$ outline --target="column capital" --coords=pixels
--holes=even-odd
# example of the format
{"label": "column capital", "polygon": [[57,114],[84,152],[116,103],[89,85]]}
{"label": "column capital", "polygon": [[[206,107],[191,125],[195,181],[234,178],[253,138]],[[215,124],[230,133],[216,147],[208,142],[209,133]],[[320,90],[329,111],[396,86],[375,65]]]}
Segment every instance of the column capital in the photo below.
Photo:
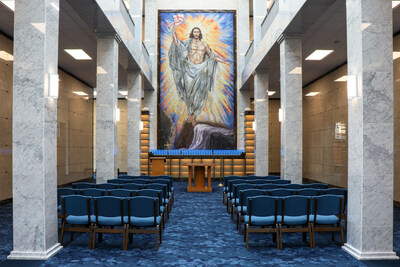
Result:
{"label": "column capital", "polygon": [[286,39],[302,39],[303,35],[302,34],[290,33],[283,33],[278,37],[277,42],[279,44],[280,44]]}

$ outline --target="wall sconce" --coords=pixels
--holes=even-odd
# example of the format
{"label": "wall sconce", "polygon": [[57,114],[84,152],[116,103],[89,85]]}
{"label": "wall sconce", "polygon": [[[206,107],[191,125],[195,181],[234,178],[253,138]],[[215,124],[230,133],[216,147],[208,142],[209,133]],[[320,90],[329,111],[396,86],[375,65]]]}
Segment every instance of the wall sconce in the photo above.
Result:
{"label": "wall sconce", "polygon": [[352,74],[347,76],[347,93],[348,99],[358,98],[358,88],[357,83],[358,85],[357,79],[357,75]]}
{"label": "wall sconce", "polygon": [[58,98],[59,86],[59,78],[58,74],[49,74],[49,83],[48,96],[46,97],[53,98]]}
{"label": "wall sconce", "polygon": [[144,130],[143,129],[143,121],[140,121],[140,131]]}
{"label": "wall sconce", "polygon": [[252,127],[253,131],[256,131],[256,123],[254,120],[252,123]]}
{"label": "wall sconce", "polygon": [[284,120],[284,116],[283,109],[281,108],[279,108],[279,122],[282,122]]}
{"label": "wall sconce", "polygon": [[116,121],[119,122],[120,120],[120,110],[118,107],[116,110]]}

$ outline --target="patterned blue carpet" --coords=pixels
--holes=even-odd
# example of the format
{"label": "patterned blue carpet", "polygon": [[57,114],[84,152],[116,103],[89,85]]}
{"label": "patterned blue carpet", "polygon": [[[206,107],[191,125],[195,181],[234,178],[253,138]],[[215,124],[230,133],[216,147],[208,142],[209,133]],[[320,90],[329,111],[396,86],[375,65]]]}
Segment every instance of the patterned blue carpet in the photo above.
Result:
{"label": "patterned blue carpet", "polygon": [[[155,235],[135,235],[133,241],[129,246],[127,251],[122,251],[122,235],[114,234],[104,235],[102,243],[98,244],[95,250],[88,250],[89,234],[75,234],[73,242],[69,242],[69,234],[66,235],[63,250],[47,261],[15,261],[5,260],[12,248],[12,204],[0,205],[0,266],[81,266],[85,265],[118,266],[228,266],[234,265],[243,266],[400,266],[400,262],[390,261],[376,261],[362,262],[358,261],[342,250],[338,243],[332,242],[330,233],[324,234],[316,234],[316,249],[310,250],[308,243],[303,243],[301,234],[284,234],[283,239],[284,250],[278,250],[270,234],[251,234],[250,239],[250,249],[246,251],[243,235],[239,235],[227,212],[226,207],[222,205],[222,190],[213,183],[214,193],[186,193],[187,182],[175,182],[175,202],[170,217],[163,234],[163,242],[160,246],[158,252],[155,251]],[[400,209],[396,208],[394,221],[395,229],[395,251],[400,255]],[[341,240],[338,233],[335,240]]]}

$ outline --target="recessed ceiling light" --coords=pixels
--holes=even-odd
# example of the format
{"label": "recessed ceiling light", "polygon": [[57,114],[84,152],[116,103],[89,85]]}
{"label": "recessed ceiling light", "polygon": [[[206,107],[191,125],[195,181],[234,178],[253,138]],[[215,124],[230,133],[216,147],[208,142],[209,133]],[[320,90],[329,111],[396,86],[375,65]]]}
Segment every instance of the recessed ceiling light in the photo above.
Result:
{"label": "recessed ceiling light", "polygon": [[399,58],[400,56],[400,52],[396,51],[394,51],[393,54],[393,60],[395,60]]}
{"label": "recessed ceiling light", "polygon": [[400,1],[392,1],[392,9],[396,8],[400,3]]}
{"label": "recessed ceiling light", "polygon": [[88,94],[82,91],[75,91],[71,92],[73,93],[80,96],[87,96]]}
{"label": "recessed ceiling light", "polygon": [[0,58],[6,61],[13,61],[13,55],[12,55],[5,51],[0,51]]}
{"label": "recessed ceiling light", "polygon": [[33,26],[38,30],[44,34],[45,34],[45,23],[31,23],[32,27]]}
{"label": "recessed ceiling light", "polygon": [[275,94],[277,92],[275,91],[268,91],[268,96],[271,96]]}
{"label": "recessed ceiling light", "polygon": [[311,92],[305,95],[306,96],[315,96],[319,94],[321,92]]}
{"label": "recessed ceiling light", "polygon": [[289,74],[302,74],[302,68],[301,67],[298,67],[294,68],[291,72],[290,70]]}
{"label": "recessed ceiling light", "polygon": [[92,59],[86,52],[81,49],[66,49],[64,50],[74,58],[77,60],[90,60]]}
{"label": "recessed ceiling light", "polygon": [[10,10],[15,11],[15,1],[13,0],[1,0],[0,2],[2,3],[10,9]]}
{"label": "recessed ceiling light", "polygon": [[305,60],[321,60],[333,52],[333,50],[315,50],[312,54],[308,56]]}
{"label": "recessed ceiling light", "polygon": [[347,75],[345,75],[335,80],[335,82],[346,82],[347,80]]}
{"label": "recessed ceiling light", "polygon": [[126,96],[128,95],[128,91],[119,91],[120,94]]}

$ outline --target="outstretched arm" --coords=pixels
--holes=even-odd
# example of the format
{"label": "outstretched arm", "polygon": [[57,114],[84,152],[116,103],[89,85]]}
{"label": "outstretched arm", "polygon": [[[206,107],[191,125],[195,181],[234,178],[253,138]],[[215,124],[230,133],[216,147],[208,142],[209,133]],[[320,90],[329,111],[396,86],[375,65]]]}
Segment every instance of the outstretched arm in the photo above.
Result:
{"label": "outstretched arm", "polygon": [[178,46],[178,41],[177,41],[178,39],[176,33],[176,26],[174,25],[172,29],[172,34],[173,40],[176,46]]}

